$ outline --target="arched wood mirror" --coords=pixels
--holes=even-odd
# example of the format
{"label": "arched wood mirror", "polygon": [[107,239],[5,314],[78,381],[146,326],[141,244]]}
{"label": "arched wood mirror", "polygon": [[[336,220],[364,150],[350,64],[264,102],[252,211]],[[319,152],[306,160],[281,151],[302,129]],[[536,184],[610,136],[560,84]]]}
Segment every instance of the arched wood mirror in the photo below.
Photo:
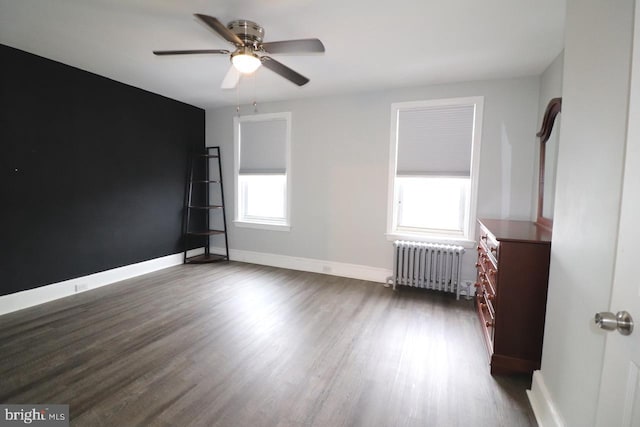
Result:
{"label": "arched wood mirror", "polygon": [[553,223],[553,215],[556,180],[556,170],[559,139],[560,115],[562,103],[562,98],[553,98],[549,103],[544,114],[541,128],[537,135],[540,139],[540,161],[538,187],[538,201],[537,218],[536,223],[551,230]]}

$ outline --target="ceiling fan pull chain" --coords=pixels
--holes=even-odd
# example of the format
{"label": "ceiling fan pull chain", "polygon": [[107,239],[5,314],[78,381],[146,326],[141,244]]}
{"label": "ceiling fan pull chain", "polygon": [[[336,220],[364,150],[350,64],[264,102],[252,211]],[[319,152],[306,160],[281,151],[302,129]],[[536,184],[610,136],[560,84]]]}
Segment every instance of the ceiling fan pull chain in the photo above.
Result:
{"label": "ceiling fan pull chain", "polygon": [[235,88],[236,90],[236,112],[237,116],[240,116],[240,106],[239,99],[240,97],[239,92],[240,90],[239,85],[240,87],[239,81]]}
{"label": "ceiling fan pull chain", "polygon": [[256,74],[255,72],[252,76],[253,96],[253,101],[254,113],[258,113],[258,111],[256,99]]}

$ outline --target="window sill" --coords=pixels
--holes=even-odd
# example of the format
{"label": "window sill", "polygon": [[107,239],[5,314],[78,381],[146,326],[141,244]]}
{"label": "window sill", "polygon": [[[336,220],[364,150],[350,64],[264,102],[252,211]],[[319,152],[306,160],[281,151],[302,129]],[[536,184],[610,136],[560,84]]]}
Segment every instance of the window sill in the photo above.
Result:
{"label": "window sill", "polygon": [[265,230],[280,231],[290,231],[291,228],[289,224],[280,224],[257,222],[252,222],[240,220],[234,220],[233,222],[235,226],[243,228],[261,229]]}
{"label": "window sill", "polygon": [[388,241],[403,240],[431,243],[459,245],[467,249],[476,247],[477,242],[463,237],[456,236],[417,234],[398,232],[385,234]]}

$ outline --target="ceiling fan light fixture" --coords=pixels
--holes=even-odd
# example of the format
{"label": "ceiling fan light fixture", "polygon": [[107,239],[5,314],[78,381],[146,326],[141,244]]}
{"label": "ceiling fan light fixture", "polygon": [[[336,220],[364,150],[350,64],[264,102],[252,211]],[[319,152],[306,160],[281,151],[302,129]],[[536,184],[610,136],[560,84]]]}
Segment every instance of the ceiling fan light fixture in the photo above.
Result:
{"label": "ceiling fan light fixture", "polygon": [[261,65],[261,61],[259,57],[249,49],[244,48],[239,50],[231,55],[231,61],[233,65],[240,73],[245,74],[250,74],[256,71]]}

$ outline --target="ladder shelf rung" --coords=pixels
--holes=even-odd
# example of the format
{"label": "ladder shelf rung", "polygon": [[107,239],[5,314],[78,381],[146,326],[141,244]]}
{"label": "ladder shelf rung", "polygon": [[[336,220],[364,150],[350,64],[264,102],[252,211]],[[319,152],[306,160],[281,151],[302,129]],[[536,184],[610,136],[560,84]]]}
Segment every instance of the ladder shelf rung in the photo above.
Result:
{"label": "ladder shelf rung", "polygon": [[189,231],[185,234],[191,235],[204,236],[223,234],[226,232],[223,230],[200,230],[198,231]]}
{"label": "ladder shelf rung", "polygon": [[185,260],[186,263],[195,263],[193,264],[202,263],[206,263],[224,261],[228,261],[228,257],[226,255],[214,254],[202,254],[194,256],[190,257],[187,257]]}
{"label": "ladder shelf rung", "polygon": [[187,207],[193,209],[220,209],[224,207],[221,205],[213,205],[201,206],[195,205],[191,205]]}

